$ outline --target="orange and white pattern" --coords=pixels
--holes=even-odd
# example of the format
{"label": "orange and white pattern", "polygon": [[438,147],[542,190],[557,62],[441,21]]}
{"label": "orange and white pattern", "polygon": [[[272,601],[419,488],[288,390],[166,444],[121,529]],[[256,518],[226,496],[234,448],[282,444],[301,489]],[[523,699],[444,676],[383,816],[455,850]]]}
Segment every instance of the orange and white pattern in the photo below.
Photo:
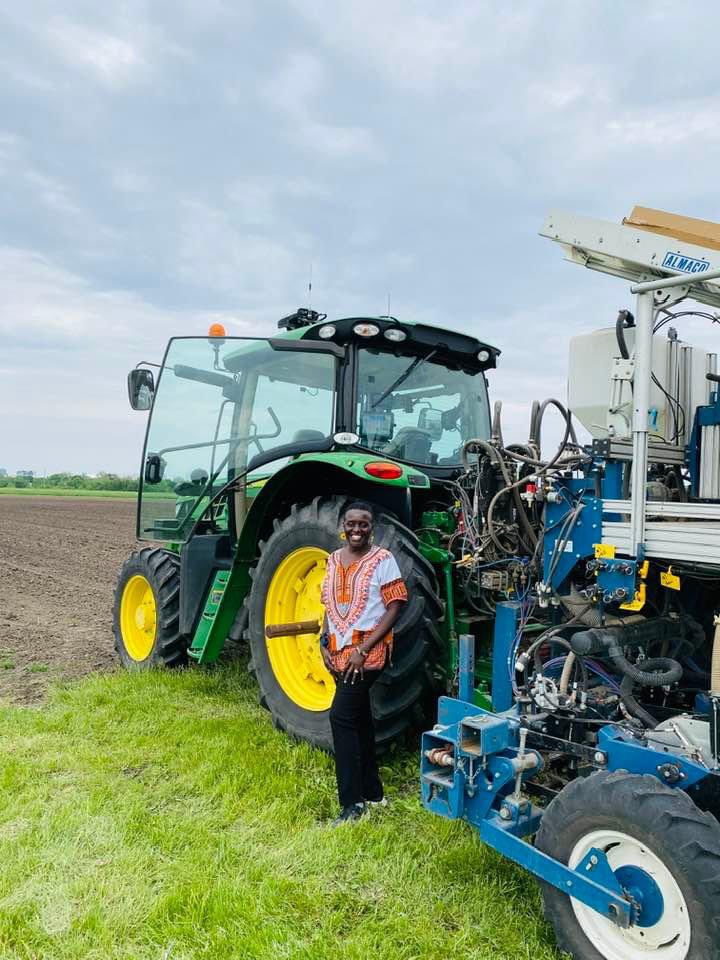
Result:
{"label": "orange and white pattern", "polygon": [[[336,669],[343,669],[353,649],[374,630],[392,601],[407,601],[408,593],[396,560],[388,550],[376,546],[358,560],[345,567],[342,562],[342,550],[335,551],[329,558],[321,595],[327,614],[329,630],[329,647]],[[388,648],[392,646],[392,630],[382,641],[374,646],[365,662],[365,669],[377,669],[383,666]]]}

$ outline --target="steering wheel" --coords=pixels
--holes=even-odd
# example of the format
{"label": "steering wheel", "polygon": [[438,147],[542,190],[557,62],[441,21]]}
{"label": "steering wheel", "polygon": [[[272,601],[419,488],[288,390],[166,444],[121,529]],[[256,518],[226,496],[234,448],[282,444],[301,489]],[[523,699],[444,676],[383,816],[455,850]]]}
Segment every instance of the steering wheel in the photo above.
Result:
{"label": "steering wheel", "polygon": [[[205,475],[204,479],[196,475],[204,471],[195,469],[189,481],[184,480],[172,487],[178,495],[187,496],[200,496],[206,492],[209,476]],[[280,435],[282,426],[271,406],[266,409],[273,421],[275,426],[274,432],[262,435],[256,434],[236,439],[233,443],[235,447],[241,443],[254,443],[262,454],[265,451],[260,441],[266,439],[272,439]],[[215,475],[224,467],[231,453],[228,452],[216,470]]]}
{"label": "steering wheel", "polygon": [[432,443],[433,438],[430,432],[421,428],[413,426],[406,426],[397,431],[394,437],[383,448],[382,452],[395,456],[411,436],[415,435],[419,436],[428,443],[428,451]]}
{"label": "steering wheel", "polygon": [[[260,453],[264,453],[265,450],[260,441],[266,439],[272,439],[280,435],[282,428],[281,424],[276,415],[272,407],[268,406],[267,411],[273,420],[275,427],[275,432],[263,435],[255,434],[248,436],[247,441],[249,443],[254,443],[257,447]],[[254,423],[252,424],[257,431],[257,428]]]}

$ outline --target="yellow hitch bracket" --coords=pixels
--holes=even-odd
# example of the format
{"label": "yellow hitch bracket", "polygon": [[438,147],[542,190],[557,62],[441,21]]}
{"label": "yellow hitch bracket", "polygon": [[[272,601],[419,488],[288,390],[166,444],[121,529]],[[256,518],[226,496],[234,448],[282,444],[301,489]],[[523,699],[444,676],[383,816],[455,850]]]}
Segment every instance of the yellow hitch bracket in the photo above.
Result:
{"label": "yellow hitch bracket", "polygon": [[616,546],[609,544],[594,544],[594,555],[596,559],[615,559]]}
{"label": "yellow hitch bracket", "polygon": [[620,609],[635,611],[638,611],[642,609],[646,602],[646,583],[641,583],[637,591],[633,600],[620,605]]}
{"label": "yellow hitch bracket", "polygon": [[660,574],[660,582],[662,586],[668,589],[679,591],[681,588],[681,581],[679,576],[673,574],[671,565],[667,571],[662,571]]}

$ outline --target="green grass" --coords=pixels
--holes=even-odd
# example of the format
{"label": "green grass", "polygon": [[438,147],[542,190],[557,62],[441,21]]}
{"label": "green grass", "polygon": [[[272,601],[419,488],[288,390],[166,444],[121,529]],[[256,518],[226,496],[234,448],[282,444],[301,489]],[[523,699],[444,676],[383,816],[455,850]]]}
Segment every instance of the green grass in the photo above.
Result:
{"label": "green grass", "polygon": [[332,759],[304,744],[295,744],[273,729],[242,666],[206,671],[96,676],[57,691],[44,709],[0,708],[0,958],[104,960],[247,960],[367,960],[412,960],[453,956],[471,960],[555,960],[552,938],[541,917],[539,891],[531,877],[482,845],[470,827],[431,816],[418,803],[415,756],[399,756],[384,770],[391,806],[366,821],[331,831],[324,822],[336,812]]}

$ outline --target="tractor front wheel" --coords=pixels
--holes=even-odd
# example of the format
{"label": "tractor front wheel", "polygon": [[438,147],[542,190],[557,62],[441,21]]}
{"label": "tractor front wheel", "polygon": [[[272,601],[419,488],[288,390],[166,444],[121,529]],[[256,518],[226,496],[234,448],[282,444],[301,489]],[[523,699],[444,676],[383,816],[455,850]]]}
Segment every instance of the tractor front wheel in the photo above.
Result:
{"label": "tractor front wheel", "polygon": [[[322,622],[323,614],[320,592],[329,554],[339,546],[340,515],[347,499],[340,496],[293,507],[289,515],[276,523],[271,537],[260,545],[260,559],[252,572],[253,584],[246,602],[249,609],[247,636],[251,651],[250,671],[257,677],[261,703],[270,710],[274,724],[292,736],[328,750],[333,746],[328,718],[336,684],[324,666],[319,647],[319,632],[266,639],[265,629],[267,625],[303,621]],[[393,552],[409,589],[410,601],[405,605],[395,629],[395,647],[392,665],[387,666],[372,689],[372,701],[378,746],[389,744],[411,727],[422,723],[431,693],[437,693],[436,667],[442,645],[436,624],[443,611],[432,566],[420,554],[416,536],[396,519],[378,511],[374,542]]]}
{"label": "tractor front wheel", "polygon": [[115,591],[113,625],[116,649],[124,666],[131,669],[180,666],[186,663],[187,639],[179,633],[179,563],[177,558],[166,550],[157,548],[145,548],[132,554],[122,567]]}
{"label": "tractor front wheel", "polygon": [[720,955],[720,919],[716,905],[720,886],[720,824],[708,813],[701,812],[683,791],[666,786],[652,776],[602,772],[572,781],[547,807],[535,843],[545,853],[574,868],[595,848],[603,851],[617,879],[638,910],[634,923],[624,929],[591,908],[545,884],[543,896],[546,917],[554,927],[559,947],[577,960],[716,960]]}

